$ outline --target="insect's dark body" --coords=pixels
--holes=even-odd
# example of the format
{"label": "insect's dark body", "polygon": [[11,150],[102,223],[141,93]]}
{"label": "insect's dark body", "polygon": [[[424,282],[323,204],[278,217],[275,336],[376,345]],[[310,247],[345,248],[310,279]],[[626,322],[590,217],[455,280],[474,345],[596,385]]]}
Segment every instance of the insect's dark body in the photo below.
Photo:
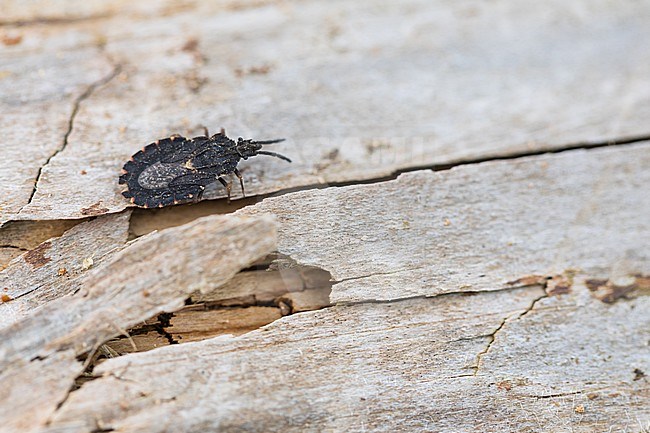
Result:
{"label": "insect's dark body", "polygon": [[148,145],[134,155],[123,167],[123,173],[119,179],[119,184],[127,184],[128,190],[122,193],[125,197],[130,198],[131,202],[141,207],[163,207],[176,204],[200,201],[204,190],[209,184],[219,181],[226,187],[230,197],[231,183],[226,181],[223,176],[234,174],[239,176],[243,193],[243,181],[237,167],[240,160],[260,154],[275,156],[290,162],[288,158],[278,154],[261,150],[263,144],[275,143],[283,140],[255,141],[239,138],[237,142],[227,137],[223,131],[211,137],[207,135],[189,139],[179,136],[174,136],[160,140]]}

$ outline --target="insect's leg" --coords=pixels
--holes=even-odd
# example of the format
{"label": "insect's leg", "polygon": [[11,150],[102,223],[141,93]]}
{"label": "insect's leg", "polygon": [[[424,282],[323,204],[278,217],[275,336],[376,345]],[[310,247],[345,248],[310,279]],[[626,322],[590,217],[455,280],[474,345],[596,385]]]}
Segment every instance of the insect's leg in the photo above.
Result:
{"label": "insect's leg", "polygon": [[209,135],[208,128],[205,126],[203,126],[204,134],[205,137],[207,138],[211,137]]}
{"label": "insect's leg", "polygon": [[241,187],[242,195],[244,197],[246,197],[245,194],[243,178],[241,174],[237,168],[234,169],[234,174],[239,178]]}
{"label": "insect's leg", "polygon": [[[225,137],[225,130],[224,128],[220,128],[220,132],[217,134],[215,135],[220,135]],[[205,135],[205,136],[209,138],[208,131],[206,127],[204,127]]]}
{"label": "insect's leg", "polygon": [[228,202],[229,203],[230,203],[231,195],[232,182],[227,182],[224,178],[220,177],[218,179],[223,186],[226,187]]}
{"label": "insect's leg", "polygon": [[198,193],[197,192],[196,200],[197,202],[201,200],[203,195],[205,191],[205,186],[201,185]]}

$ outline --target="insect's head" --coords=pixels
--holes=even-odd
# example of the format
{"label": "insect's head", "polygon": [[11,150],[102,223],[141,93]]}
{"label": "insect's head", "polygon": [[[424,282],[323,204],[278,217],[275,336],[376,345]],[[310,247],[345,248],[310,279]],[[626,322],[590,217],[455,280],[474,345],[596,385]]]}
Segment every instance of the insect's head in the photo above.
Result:
{"label": "insect's head", "polygon": [[267,145],[284,141],[284,139],[280,139],[260,141],[254,141],[250,139],[245,140],[241,137],[239,137],[236,144],[236,149],[239,154],[243,159],[247,159],[250,157],[258,155],[267,155],[276,157],[284,160],[291,163],[290,159],[278,153],[261,150],[263,145]]}

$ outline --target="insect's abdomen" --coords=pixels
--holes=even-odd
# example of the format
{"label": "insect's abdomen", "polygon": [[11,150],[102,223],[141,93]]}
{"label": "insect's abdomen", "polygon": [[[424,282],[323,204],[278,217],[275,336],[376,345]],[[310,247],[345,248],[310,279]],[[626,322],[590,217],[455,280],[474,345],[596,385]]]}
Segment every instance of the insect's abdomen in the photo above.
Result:
{"label": "insect's abdomen", "polygon": [[[185,159],[189,156],[196,146],[194,142],[181,137],[173,137],[150,144],[136,154],[123,166],[123,173],[119,179],[119,184],[127,184],[128,190],[122,193],[125,197],[130,198],[132,203],[145,207],[162,207],[174,204],[194,201],[202,191],[202,184],[206,183],[202,176],[194,176],[191,170],[184,166]],[[178,179],[185,179],[189,182],[178,182]]]}

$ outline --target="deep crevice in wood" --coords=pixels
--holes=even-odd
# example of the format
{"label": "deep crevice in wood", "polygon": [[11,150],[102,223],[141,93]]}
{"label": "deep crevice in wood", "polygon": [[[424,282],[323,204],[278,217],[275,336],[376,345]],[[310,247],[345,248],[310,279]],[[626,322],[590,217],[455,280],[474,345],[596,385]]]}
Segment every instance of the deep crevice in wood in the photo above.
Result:
{"label": "deep crevice in wood", "polygon": [[[26,355],[13,353],[3,359],[8,364],[13,360],[25,358],[31,354],[30,360],[35,361],[61,354],[70,357],[64,360],[67,364],[68,374],[73,373],[69,381],[64,382],[65,392],[60,392],[47,410],[47,418],[43,419],[43,425],[50,425],[58,411],[68,400],[75,390],[79,389],[84,383],[95,378],[93,372],[99,352],[105,358],[114,358],[121,355],[103,343],[114,335],[127,334],[122,329],[122,322],[114,323],[112,318],[120,310],[106,305],[115,302],[122,306],[124,302],[116,301],[114,297],[122,295],[130,287],[133,292],[128,294],[129,298],[140,296],[150,299],[131,318],[128,326],[159,314],[163,305],[174,305],[190,294],[189,287],[200,287],[194,273],[188,270],[188,274],[174,280],[175,276],[159,279],[154,286],[161,290],[157,293],[144,294],[133,288],[134,284],[123,283],[123,287],[115,289],[108,284],[108,291],[102,291],[100,284],[106,280],[102,277],[87,280],[88,287],[93,287],[95,297],[104,296],[99,308],[107,308],[95,318],[98,327],[107,325],[103,336],[93,336],[82,344],[78,344],[74,341],[54,342],[47,348],[35,347]],[[244,265],[252,263],[254,259],[270,252],[275,244],[275,234],[272,220],[268,218],[259,218],[256,222],[245,220],[233,222],[229,219],[211,218],[201,224],[190,224],[189,228],[171,230],[176,236],[168,233],[150,237],[131,246],[131,249],[148,251],[155,246],[178,246],[181,252],[183,244],[176,240],[189,230],[205,231],[213,236],[212,240],[205,245],[212,245],[216,239],[225,240],[224,254],[217,254],[215,258],[206,253],[205,248],[200,256],[212,263],[202,274],[210,277],[216,286],[229,281],[233,273]],[[97,313],[98,309],[90,308],[91,314],[80,314],[74,317],[77,327],[82,320],[93,321],[92,314]],[[239,261],[228,260],[236,253],[247,258],[241,265]],[[40,310],[36,315],[41,314],[45,321],[51,320],[51,312]],[[27,324],[36,328],[41,332],[47,333],[46,326]],[[200,247],[187,248],[186,253],[196,251]],[[61,299],[57,299],[59,306],[67,304]],[[17,331],[8,332],[11,336],[20,332],[20,326]],[[244,236],[245,231],[250,231],[253,237],[249,236]],[[86,302],[91,302],[93,296],[87,296]],[[153,254],[154,259],[165,260]],[[44,307],[55,309],[54,304]],[[93,329],[94,325],[86,325],[88,329]],[[74,303],[75,299],[69,299],[70,303]],[[131,337],[127,335],[127,340],[131,342]],[[105,272],[111,273],[110,267]],[[215,267],[217,260],[220,265]]]}
{"label": "deep crevice in wood", "polygon": [[[157,344],[169,345],[202,340],[225,334],[240,335],[250,332],[285,316],[330,307],[329,296],[333,283],[329,272],[313,266],[302,266],[287,256],[279,253],[273,253],[263,258],[238,274],[227,284],[211,293],[205,294],[196,293],[187,300],[184,307],[174,312],[163,313],[141,325],[128,330],[128,336],[136,341],[138,351],[147,351],[155,348]],[[120,336],[104,344],[120,356],[134,351],[125,336]],[[230,290],[248,294],[237,297],[224,296],[223,293],[230,293]],[[93,363],[100,362],[107,357],[100,355]],[[156,336],[162,337],[164,341],[154,338]]]}
{"label": "deep crevice in wood", "polygon": [[650,134],[638,135],[640,136],[618,138],[597,142],[583,142],[572,144],[568,144],[562,147],[551,149],[542,149],[533,151],[498,154],[472,159],[462,159],[442,164],[431,164],[418,166],[416,165],[397,170],[389,175],[352,181],[334,182],[307,185],[293,188],[284,189],[271,193],[256,196],[260,202],[265,198],[288,194],[289,193],[314,189],[322,189],[332,187],[343,187],[379,183],[397,179],[401,174],[418,171],[431,170],[436,172],[449,170],[460,166],[480,164],[485,162],[513,160],[550,154],[557,154],[571,151],[596,149],[604,147],[619,146],[623,146],[646,141],[650,141]]}
{"label": "deep crevice in wood", "polygon": [[[198,203],[175,206],[159,209],[129,208],[133,210],[129,240],[133,239],[156,230],[182,225],[203,216],[218,214],[229,214],[246,207],[260,202],[267,198],[279,196],[295,192],[332,187],[340,187],[378,183],[395,180],[400,174],[423,170],[444,171],[461,166],[493,161],[510,160],[547,154],[553,154],[584,149],[593,149],[610,146],[622,146],[650,140],[650,134],[628,138],[614,139],[603,142],[568,145],[563,148],[494,156],[470,160],[463,160],[453,163],[422,166],[415,166],[400,170],[388,176],[365,179],[353,181],[306,185],[301,187],[280,190],[272,193],[235,199],[228,203],[226,199],[205,200]],[[110,76],[105,78],[106,82],[99,82],[94,84],[93,90],[107,82],[120,72],[118,66]],[[35,194],[42,169],[46,163],[39,171],[30,202]],[[11,220],[5,223],[0,230],[11,224],[18,224],[24,222]],[[48,224],[58,221],[85,221],[84,218],[79,220],[57,220],[43,221]],[[33,220],[24,220],[25,224],[39,222]],[[64,148],[60,148],[52,156],[48,161]],[[70,129],[66,135],[66,141],[69,134]]]}
{"label": "deep crevice in wood", "polygon": [[173,316],[173,313],[162,313],[157,316],[157,323],[153,324],[153,330],[166,339],[170,345],[174,344],[178,344],[178,341],[174,340],[173,336],[164,329],[170,325],[170,321]]}
{"label": "deep crevice in wood", "polygon": [[20,220],[8,221],[4,224],[0,226],[0,238],[3,243],[0,248],[7,248],[18,249],[25,252],[33,249],[49,239],[62,236],[68,230],[79,224],[90,220],[90,217],[76,220]]}
{"label": "deep crevice in wood", "polygon": [[639,142],[650,141],[650,133],[637,136],[616,138],[604,141],[594,142],[581,142],[572,144],[568,144],[562,147],[551,149],[543,149],[524,152],[517,152],[509,154],[497,154],[480,158],[466,160],[462,160],[445,164],[437,164],[425,166],[414,166],[398,171],[395,177],[407,172],[430,169],[434,171],[445,171],[458,166],[478,164],[486,162],[512,160],[549,154],[556,154],[578,150],[590,150],[605,147],[630,145]]}

